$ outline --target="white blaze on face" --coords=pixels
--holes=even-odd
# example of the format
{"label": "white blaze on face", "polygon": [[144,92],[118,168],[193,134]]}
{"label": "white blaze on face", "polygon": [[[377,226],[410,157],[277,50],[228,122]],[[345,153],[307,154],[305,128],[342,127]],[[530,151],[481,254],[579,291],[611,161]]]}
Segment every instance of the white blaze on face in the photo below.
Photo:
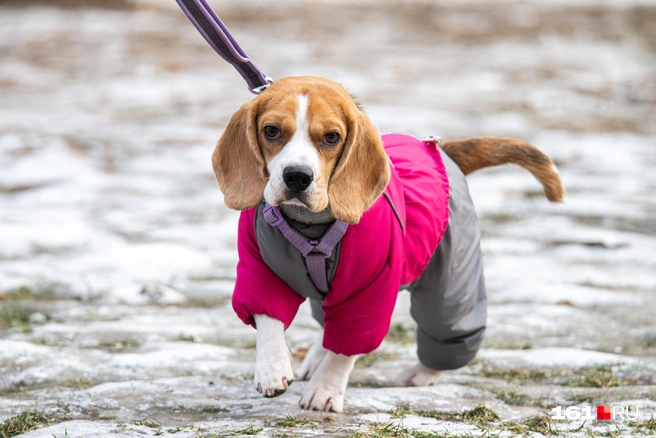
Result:
{"label": "white blaze on face", "polygon": [[[312,205],[318,191],[317,180],[320,174],[320,161],[317,149],[312,145],[309,135],[309,128],[308,109],[309,99],[307,95],[298,95],[296,111],[296,129],[294,134],[279,153],[268,163],[267,167],[270,177],[264,191],[264,198],[270,204],[276,206],[285,201],[286,188],[283,179],[283,170],[290,166],[304,166],[311,169],[315,179],[305,192],[308,204]],[[289,200],[290,203],[300,203],[296,200]]]}

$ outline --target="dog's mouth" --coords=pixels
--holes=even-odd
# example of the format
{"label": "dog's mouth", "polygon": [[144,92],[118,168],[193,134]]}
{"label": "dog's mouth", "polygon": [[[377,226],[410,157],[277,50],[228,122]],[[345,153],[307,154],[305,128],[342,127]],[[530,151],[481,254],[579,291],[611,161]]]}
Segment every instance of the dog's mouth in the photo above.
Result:
{"label": "dog's mouth", "polygon": [[300,207],[304,207],[309,209],[311,207],[307,203],[304,193],[295,193],[287,191],[284,195],[280,203],[290,205],[295,205]]}
{"label": "dog's mouth", "polygon": [[327,200],[327,196],[319,196],[322,194],[317,194],[316,189],[300,192],[287,189],[281,189],[283,190],[274,191],[265,190],[264,195],[265,200],[272,205],[277,206],[286,205],[284,206],[294,207],[295,210],[306,210],[311,213],[317,213],[326,209],[328,205]]}
{"label": "dog's mouth", "polygon": [[297,196],[294,195],[293,197],[287,197],[280,202],[280,204],[292,205],[299,206],[307,208],[309,208],[310,207]]}

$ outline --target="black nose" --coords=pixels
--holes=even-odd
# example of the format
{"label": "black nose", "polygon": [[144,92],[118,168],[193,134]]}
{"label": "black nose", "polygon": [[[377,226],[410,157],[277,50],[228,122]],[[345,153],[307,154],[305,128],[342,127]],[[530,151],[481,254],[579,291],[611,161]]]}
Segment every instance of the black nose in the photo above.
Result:
{"label": "black nose", "polygon": [[293,192],[299,193],[305,191],[309,187],[313,180],[313,173],[310,168],[302,166],[290,166],[283,169],[283,180],[287,188]]}

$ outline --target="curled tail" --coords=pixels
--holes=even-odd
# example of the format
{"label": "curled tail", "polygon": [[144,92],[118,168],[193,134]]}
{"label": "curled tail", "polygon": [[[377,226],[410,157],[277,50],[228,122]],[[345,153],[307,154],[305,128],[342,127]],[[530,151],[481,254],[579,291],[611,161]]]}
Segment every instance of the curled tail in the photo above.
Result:
{"label": "curled tail", "polygon": [[469,174],[486,167],[512,163],[522,166],[529,171],[542,183],[547,199],[552,202],[563,202],[565,194],[558,171],[549,157],[534,146],[524,141],[508,138],[483,137],[459,141],[444,142],[441,146],[446,153],[460,168],[465,175]]}

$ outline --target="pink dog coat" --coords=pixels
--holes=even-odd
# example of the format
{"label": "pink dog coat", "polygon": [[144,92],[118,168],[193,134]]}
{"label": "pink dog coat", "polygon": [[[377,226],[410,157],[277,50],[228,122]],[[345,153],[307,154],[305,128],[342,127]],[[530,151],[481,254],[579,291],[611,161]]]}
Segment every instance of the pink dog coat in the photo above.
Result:
{"label": "pink dog coat", "polygon": [[[399,217],[383,195],[364,213],[358,224],[349,226],[340,243],[339,258],[328,292],[323,300],[324,347],[335,353],[349,355],[371,352],[379,346],[388,330],[400,285],[413,283],[421,277],[440,243],[449,223],[449,180],[441,154],[433,142],[424,142],[408,135],[386,134],[381,138],[392,165],[391,179],[385,191],[390,197]],[[239,220],[237,277],[233,297],[233,308],[244,323],[254,325],[253,314],[264,314],[282,321],[286,328],[291,324],[304,298],[272,271],[262,257],[255,228],[256,216],[262,211],[257,206],[242,212]]]}

